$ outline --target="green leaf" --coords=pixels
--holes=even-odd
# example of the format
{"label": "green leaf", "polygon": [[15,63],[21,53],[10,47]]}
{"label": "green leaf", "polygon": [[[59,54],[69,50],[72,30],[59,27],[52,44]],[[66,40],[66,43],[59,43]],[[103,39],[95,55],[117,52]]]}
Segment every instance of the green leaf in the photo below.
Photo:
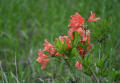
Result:
{"label": "green leaf", "polygon": [[91,55],[89,55],[88,58],[87,62],[88,60],[88,64],[91,64],[93,60],[92,61],[93,56]]}
{"label": "green leaf", "polygon": [[120,79],[120,71],[113,71],[112,73],[111,71],[111,76],[114,81],[119,81]]}
{"label": "green leaf", "polygon": [[97,64],[96,62],[97,67],[102,68],[104,64],[105,58],[103,55],[102,58],[99,60],[98,60]]}
{"label": "green leaf", "polygon": [[78,32],[75,32],[73,33],[74,37],[73,46],[76,47],[77,46],[79,41],[80,41],[80,37]]}
{"label": "green leaf", "polygon": [[73,48],[71,52],[71,55],[75,55],[77,51],[76,48]]}
{"label": "green leaf", "polygon": [[55,46],[59,49],[63,48],[62,47],[62,43],[59,39],[57,40],[56,41]]}
{"label": "green leaf", "polygon": [[109,71],[108,70],[107,68],[106,71],[105,69],[102,73],[102,76],[105,77],[107,76]]}

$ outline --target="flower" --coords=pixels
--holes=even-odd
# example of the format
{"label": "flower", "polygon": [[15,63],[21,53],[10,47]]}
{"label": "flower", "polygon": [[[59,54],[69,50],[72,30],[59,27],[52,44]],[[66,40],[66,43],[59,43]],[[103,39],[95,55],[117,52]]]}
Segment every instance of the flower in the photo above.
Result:
{"label": "flower", "polygon": [[[90,41],[90,31],[91,30],[87,29],[87,25],[86,24],[88,23],[84,23],[84,19],[79,13],[75,13],[75,14],[71,16],[70,22],[68,26],[69,27],[70,27],[68,31],[68,36],[58,36],[60,37],[55,39],[57,40],[55,46],[50,43],[46,40],[45,41],[44,45],[43,43],[44,49],[42,51],[40,50],[39,49],[37,61],[38,62],[42,63],[41,69],[44,69],[49,61],[50,61],[50,57],[43,53],[44,51],[46,54],[46,50],[49,54],[50,55],[54,55],[54,57],[57,56],[55,57],[59,56],[66,59],[73,58],[74,60],[74,57],[78,58],[75,56],[72,56],[73,55],[75,54],[75,52],[79,53],[79,56],[82,57],[83,60],[85,56],[91,48],[93,46]],[[100,20],[100,18],[98,17],[94,17],[96,16],[92,11],[91,14],[88,20],[86,21],[88,22]],[[82,65],[81,61],[77,61],[75,64],[75,67],[81,70],[83,69],[83,65]],[[66,55],[70,55],[73,57],[70,57]],[[79,34],[76,34],[77,33]],[[72,45],[73,44],[75,45]]]}
{"label": "flower", "polygon": [[[81,47],[83,46],[78,46],[79,52],[79,56],[83,56],[83,58],[85,54],[90,50],[93,45],[91,44],[87,44],[89,45],[85,48]],[[83,43],[83,45],[84,45],[84,44]]]}
{"label": "flower", "polygon": [[39,52],[38,50],[38,55],[37,62],[43,63],[42,64],[41,69],[43,69],[47,66],[46,65],[50,59],[49,58],[49,57],[42,53],[41,49]]}
{"label": "flower", "polygon": [[46,40],[45,41],[45,42],[43,46],[44,46],[43,52],[44,51],[48,51],[50,55],[54,55],[56,51],[55,47]]}
{"label": "flower", "polygon": [[68,35],[72,38],[72,41],[74,39],[73,34],[73,32],[75,32],[74,28],[70,28],[68,31]]}
{"label": "flower", "polygon": [[89,44],[87,47],[87,51],[89,51],[93,45],[94,44]]}
{"label": "flower", "polygon": [[79,40],[81,41],[86,41],[87,39],[87,34],[85,30],[81,28],[77,29],[77,31],[82,38],[82,39]]}
{"label": "flower", "polygon": [[88,44],[90,44],[90,30],[86,30],[86,33]]}
{"label": "flower", "polygon": [[[59,36],[59,40],[60,40],[63,45],[64,43],[64,36]],[[55,39],[58,40],[58,38]]]}
{"label": "flower", "polygon": [[81,28],[76,28],[78,29],[74,28],[70,28],[68,32],[68,34],[72,39],[73,40],[74,39],[73,32],[78,32],[82,39],[79,41],[86,41],[87,39],[88,31],[90,30],[85,30]]}
{"label": "flower", "polygon": [[90,30],[88,30],[86,31],[87,37],[87,48],[86,46],[87,51],[91,50],[89,49],[94,45],[90,43]]}
{"label": "flower", "polygon": [[96,15],[91,11],[91,14],[88,20],[86,21],[88,22],[100,20],[100,18],[99,17],[95,18]]}
{"label": "flower", "polygon": [[66,56],[60,53],[56,53],[55,55],[62,56]]}
{"label": "flower", "polygon": [[80,61],[77,61],[75,65],[75,67],[81,70],[83,69],[83,67]]}
{"label": "flower", "polygon": [[85,50],[80,46],[78,46],[79,50],[79,56],[84,56],[86,54],[86,50]]}
{"label": "flower", "polygon": [[79,13],[75,13],[77,14],[71,16],[72,18],[71,17],[70,22],[68,26],[68,27],[72,26],[70,27],[81,27],[84,23],[84,18],[81,17]]}
{"label": "flower", "polygon": [[66,49],[72,48],[72,44],[71,41],[68,36],[59,36],[59,41],[60,39],[61,43],[66,45]]}
{"label": "flower", "polygon": [[[81,41],[81,46],[78,46],[79,52],[79,56],[84,56],[91,48],[93,46],[90,42],[90,30],[86,30],[86,35],[84,39],[85,39],[85,41]],[[87,46],[85,47],[83,49],[83,46]]]}

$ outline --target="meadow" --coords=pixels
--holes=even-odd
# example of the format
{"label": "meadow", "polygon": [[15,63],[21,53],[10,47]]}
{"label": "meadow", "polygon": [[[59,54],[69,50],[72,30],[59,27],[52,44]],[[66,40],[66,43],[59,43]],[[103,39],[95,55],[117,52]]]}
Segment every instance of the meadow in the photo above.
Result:
{"label": "meadow", "polygon": [[[41,70],[41,64],[36,61],[38,55],[37,55],[39,48],[43,48],[43,44],[45,39],[48,39],[49,42],[54,42],[55,38],[59,37],[59,35],[67,35],[68,26],[69,22],[70,16],[78,12],[82,17],[87,18],[89,17],[91,11],[95,12],[97,17],[101,17],[100,21],[94,23],[89,25],[89,27],[91,30],[91,41],[94,46],[91,50],[90,52],[97,58],[99,54],[99,50],[101,50],[101,54],[105,56],[107,62],[104,67],[110,70],[107,73],[105,78],[103,78],[101,83],[120,83],[120,1],[118,0],[30,0],[0,0],[0,83],[72,83],[71,78],[71,73],[65,69],[67,69],[67,67],[62,63],[58,63],[54,61],[54,60],[50,62],[44,70]],[[79,70],[75,69],[74,68],[75,72],[74,73],[77,78],[78,76],[78,83],[89,83],[91,82],[91,78]],[[112,71],[116,73],[118,73],[114,75],[111,75]],[[101,44],[101,47],[98,45]]]}

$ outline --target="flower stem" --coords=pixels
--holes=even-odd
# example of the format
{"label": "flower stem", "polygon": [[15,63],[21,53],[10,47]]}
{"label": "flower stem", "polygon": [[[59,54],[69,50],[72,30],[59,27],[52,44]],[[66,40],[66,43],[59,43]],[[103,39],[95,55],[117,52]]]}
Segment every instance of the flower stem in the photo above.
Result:
{"label": "flower stem", "polygon": [[92,74],[91,78],[93,82],[94,83],[95,82],[96,83],[97,82],[97,78],[95,74],[88,65],[89,72],[90,71]]}
{"label": "flower stem", "polygon": [[72,75],[72,80],[73,78],[72,82],[75,83],[76,83],[76,78],[74,76],[74,72],[71,68],[70,64],[69,63],[66,59],[63,58],[63,59],[67,65]]}

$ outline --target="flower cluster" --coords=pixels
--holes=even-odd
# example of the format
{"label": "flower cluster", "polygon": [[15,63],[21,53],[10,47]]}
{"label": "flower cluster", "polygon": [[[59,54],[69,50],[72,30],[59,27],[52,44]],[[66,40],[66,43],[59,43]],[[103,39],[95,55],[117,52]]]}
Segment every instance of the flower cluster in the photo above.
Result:
{"label": "flower cluster", "polygon": [[[90,42],[90,30],[85,27],[85,21],[83,17],[78,13],[74,14],[76,15],[71,16],[70,22],[68,26],[69,28],[68,32],[68,36],[59,36],[59,38],[56,38],[56,40],[55,45],[53,45],[46,40],[45,41],[44,46],[43,44],[44,48],[45,49],[38,51],[38,56],[37,61],[41,63],[42,63],[41,69],[43,69],[47,66],[46,65],[50,60],[50,58],[53,58],[51,56],[55,56],[68,57],[69,59],[69,56],[73,48],[76,48],[78,51],[78,55],[83,58],[90,49],[92,46],[92,44]],[[100,19],[101,18],[96,18],[94,13],[92,11],[91,14],[86,23],[86,24],[92,21],[96,21]],[[81,70],[83,69],[83,67],[81,61],[78,60],[77,62],[76,60],[75,67]],[[45,52],[49,53],[50,56],[46,56],[48,55],[43,54],[43,52],[47,53]],[[75,34],[77,33],[79,37],[76,38]],[[69,55],[66,55],[66,51],[67,53]],[[79,43],[74,42],[76,41]],[[73,55],[75,55],[74,53]]]}

